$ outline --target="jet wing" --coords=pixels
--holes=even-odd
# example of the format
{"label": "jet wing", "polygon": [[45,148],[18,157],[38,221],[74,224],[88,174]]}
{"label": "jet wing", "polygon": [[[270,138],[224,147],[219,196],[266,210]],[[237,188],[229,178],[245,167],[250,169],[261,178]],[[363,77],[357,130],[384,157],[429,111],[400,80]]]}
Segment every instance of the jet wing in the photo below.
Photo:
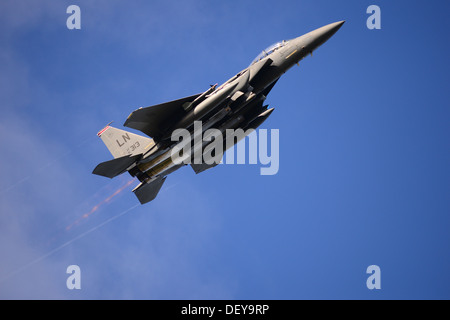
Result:
{"label": "jet wing", "polygon": [[163,135],[167,128],[176,123],[182,116],[186,114],[183,104],[194,101],[201,94],[197,94],[191,96],[176,100],[156,105],[138,109],[132,112],[124,123],[124,126],[138,130],[153,138]]}

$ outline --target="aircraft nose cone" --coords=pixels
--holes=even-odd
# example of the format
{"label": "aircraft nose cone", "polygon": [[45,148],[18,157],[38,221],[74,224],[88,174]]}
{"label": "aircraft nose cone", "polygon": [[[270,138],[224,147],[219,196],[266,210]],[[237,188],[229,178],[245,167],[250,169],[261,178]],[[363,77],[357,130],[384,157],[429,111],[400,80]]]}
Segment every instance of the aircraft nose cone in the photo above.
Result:
{"label": "aircraft nose cone", "polygon": [[327,25],[321,28],[326,28],[332,30],[333,34],[345,23],[345,20],[340,21],[336,22],[335,22]]}
{"label": "aircraft nose cone", "polygon": [[324,26],[308,33],[295,39],[294,42],[298,50],[302,51],[303,55],[309,54],[320,46],[324,43],[338,31],[345,22],[346,21],[339,21]]}
{"label": "aircraft nose cone", "polygon": [[311,50],[314,50],[325,42],[335,34],[341,27],[345,22],[346,21],[340,21],[338,22],[332,23],[317,29],[311,32],[310,31],[311,46]]}
{"label": "aircraft nose cone", "polygon": [[345,22],[345,20],[337,22],[333,23],[332,23],[316,30],[317,31],[324,37],[326,38],[325,41],[327,40],[337,32]]}

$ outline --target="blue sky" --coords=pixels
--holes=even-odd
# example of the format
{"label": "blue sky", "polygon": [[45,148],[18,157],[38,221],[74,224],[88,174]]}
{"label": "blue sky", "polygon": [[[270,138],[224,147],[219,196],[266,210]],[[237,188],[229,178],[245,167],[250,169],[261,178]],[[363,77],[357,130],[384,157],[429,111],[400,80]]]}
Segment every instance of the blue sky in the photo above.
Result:
{"label": "blue sky", "polygon": [[[0,134],[3,140],[0,174],[0,299],[39,299],[450,299],[450,160],[449,57],[447,2],[401,1],[310,1],[2,1],[0,5]],[[214,83],[222,83],[247,66],[262,49],[279,40],[290,39],[340,19],[347,22],[330,40],[282,77],[265,101],[276,108],[262,128],[280,130],[280,169],[275,176],[259,176],[259,165],[222,165],[198,175],[188,166],[169,176],[157,199],[141,207],[131,190],[137,183],[127,175],[111,180],[90,174],[95,165],[112,157],[95,133],[111,121],[120,129],[128,114],[135,109],[202,92]],[[66,289],[66,267],[75,264],[81,268],[81,290]],[[381,270],[381,290],[367,290],[366,267],[377,264]],[[81,9],[81,30],[66,29],[67,7],[76,3]],[[368,30],[366,8],[373,3],[381,8],[381,30]]]}

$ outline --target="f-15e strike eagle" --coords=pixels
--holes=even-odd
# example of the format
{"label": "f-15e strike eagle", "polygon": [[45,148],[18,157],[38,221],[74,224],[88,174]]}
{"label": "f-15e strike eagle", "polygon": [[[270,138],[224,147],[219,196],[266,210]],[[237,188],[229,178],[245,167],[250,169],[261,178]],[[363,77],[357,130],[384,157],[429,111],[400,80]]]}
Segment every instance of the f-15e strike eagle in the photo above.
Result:
{"label": "f-15e strike eagle", "polygon": [[[186,163],[174,160],[174,148],[180,148],[180,142],[171,140],[172,133],[179,128],[194,131],[195,121],[201,121],[202,133],[213,127],[223,133],[228,129],[240,128],[247,132],[260,126],[270,115],[274,109],[264,105],[265,99],[280,77],[289,69],[329,39],[346,21],[339,21],[322,27],[299,37],[279,42],[267,48],[246,68],[218,87],[214,85],[203,93],[133,111],[125,121],[124,126],[141,131],[149,137],[142,136],[106,125],[98,134],[115,159],[98,164],[94,170],[94,174],[112,178],[128,171],[130,175],[139,179],[140,183],[133,191],[142,204],[152,201],[157,195],[167,176]],[[193,170],[198,173],[219,164],[215,163],[191,163]],[[209,146],[202,141],[193,148],[203,150]],[[219,142],[225,144],[225,139]],[[183,157],[193,157],[189,154]],[[231,146],[227,145],[224,150]]]}

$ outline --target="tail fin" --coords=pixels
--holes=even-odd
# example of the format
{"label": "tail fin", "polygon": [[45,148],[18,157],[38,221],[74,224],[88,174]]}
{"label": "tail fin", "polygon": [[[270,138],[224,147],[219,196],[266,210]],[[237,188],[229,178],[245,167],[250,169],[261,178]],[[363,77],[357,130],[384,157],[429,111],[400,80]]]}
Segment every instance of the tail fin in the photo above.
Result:
{"label": "tail fin", "polygon": [[153,139],[139,135],[119,129],[107,125],[107,126],[97,133],[113,156],[114,158],[118,158],[129,155],[130,156],[134,155],[141,154],[148,150],[155,144]]}

